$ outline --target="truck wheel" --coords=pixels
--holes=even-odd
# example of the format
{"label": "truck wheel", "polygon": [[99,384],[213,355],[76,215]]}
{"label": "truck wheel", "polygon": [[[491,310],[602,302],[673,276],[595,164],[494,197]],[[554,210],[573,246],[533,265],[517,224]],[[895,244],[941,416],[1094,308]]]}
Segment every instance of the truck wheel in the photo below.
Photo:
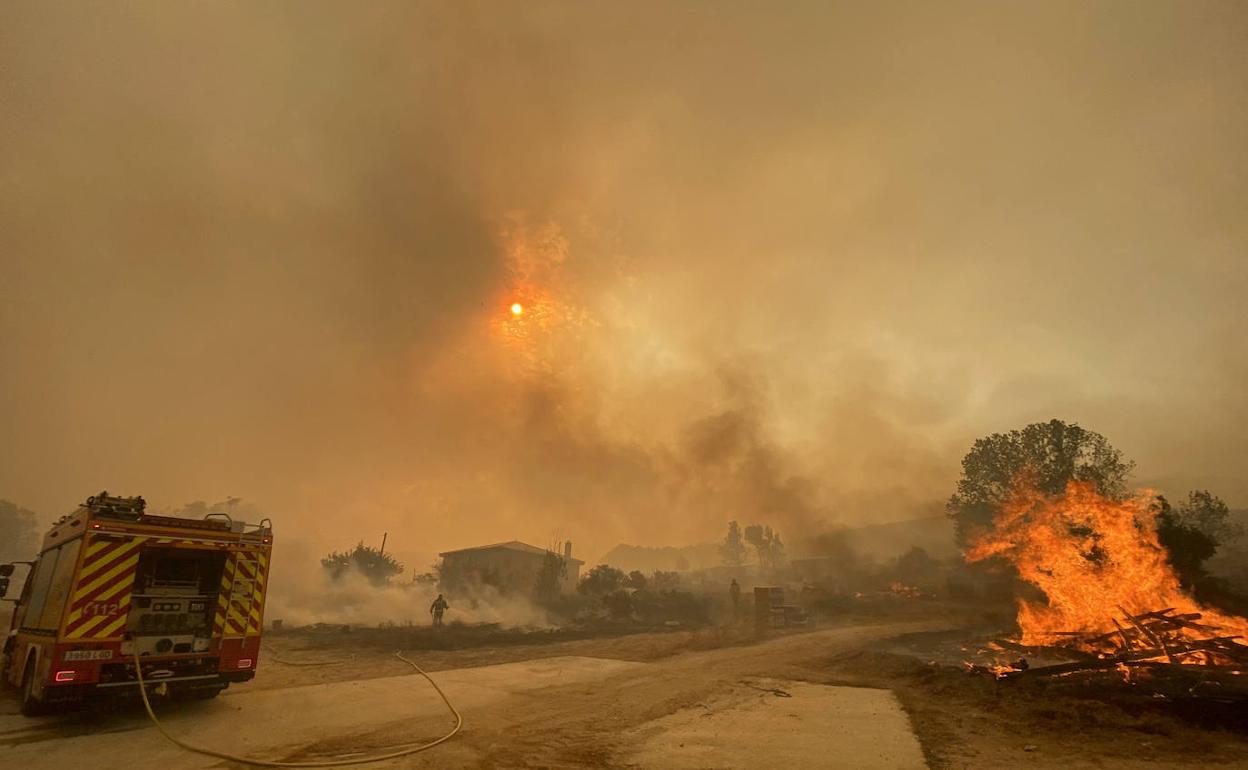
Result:
{"label": "truck wheel", "polygon": [[29,717],[37,716],[46,713],[46,705],[35,694],[35,662],[31,659],[25,668],[22,681],[20,710],[23,715]]}

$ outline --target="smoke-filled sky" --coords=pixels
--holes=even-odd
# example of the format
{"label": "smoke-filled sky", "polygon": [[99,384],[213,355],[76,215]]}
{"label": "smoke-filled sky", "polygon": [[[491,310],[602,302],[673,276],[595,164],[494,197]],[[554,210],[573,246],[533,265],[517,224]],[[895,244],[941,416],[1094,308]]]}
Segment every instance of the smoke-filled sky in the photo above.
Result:
{"label": "smoke-filled sky", "polygon": [[888,521],[933,512],[952,490],[961,456],[976,436],[1056,416],[1101,432],[1138,463],[1137,481],[1176,494],[1206,486],[1234,504],[1248,503],[1248,312],[1248,7],[1239,2],[834,3],[314,2],[61,3],[38,0],[0,8],[0,495],[52,516],[102,488],[170,505],[239,495],[274,516],[277,529],[340,548],[390,532],[390,547],[421,568],[440,550],[515,538],[542,545],[567,537],[591,561],[620,540],[655,545],[713,539],[730,518],[771,523],[794,536],[832,522]]}

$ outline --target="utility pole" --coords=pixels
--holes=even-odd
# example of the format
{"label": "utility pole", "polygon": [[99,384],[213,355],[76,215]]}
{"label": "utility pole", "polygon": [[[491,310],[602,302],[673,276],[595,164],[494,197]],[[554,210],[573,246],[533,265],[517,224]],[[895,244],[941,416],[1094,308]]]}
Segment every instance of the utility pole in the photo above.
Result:
{"label": "utility pole", "polygon": [[380,548],[379,555],[384,555],[384,551],[388,534],[388,532],[383,532],[383,537]]}

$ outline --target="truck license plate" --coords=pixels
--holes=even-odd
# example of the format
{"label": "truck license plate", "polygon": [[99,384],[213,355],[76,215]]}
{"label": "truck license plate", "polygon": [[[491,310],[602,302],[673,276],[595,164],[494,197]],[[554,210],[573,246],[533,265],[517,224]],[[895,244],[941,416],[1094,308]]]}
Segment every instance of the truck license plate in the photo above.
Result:
{"label": "truck license plate", "polygon": [[103,650],[85,650],[71,651],[67,652],[62,655],[62,660],[69,661],[106,660],[113,658],[113,651],[108,649]]}

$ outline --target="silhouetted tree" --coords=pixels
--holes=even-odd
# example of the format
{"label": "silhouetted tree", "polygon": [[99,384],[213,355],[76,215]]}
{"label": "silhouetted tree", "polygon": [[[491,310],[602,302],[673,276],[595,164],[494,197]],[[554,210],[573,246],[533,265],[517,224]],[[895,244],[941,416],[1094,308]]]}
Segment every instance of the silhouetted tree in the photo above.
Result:
{"label": "silhouetted tree", "polygon": [[647,584],[647,580],[644,574],[640,570],[635,570],[629,573],[627,580],[628,587],[638,590],[642,590],[646,588]]}
{"label": "silhouetted tree", "polygon": [[562,587],[566,574],[566,562],[563,556],[553,551],[547,551],[536,582],[534,593],[537,601],[547,603],[559,597],[562,592]]}
{"label": "silhouetted tree", "polygon": [[728,566],[741,566],[745,560],[746,549],[742,537],[741,529],[736,521],[730,521],[728,525],[727,534],[724,541],[720,546],[720,552],[723,563]]}
{"label": "silhouetted tree", "polygon": [[625,573],[621,570],[606,564],[593,567],[580,581],[577,587],[578,592],[588,595],[602,597],[617,591],[624,586],[626,579]]}
{"label": "silhouetted tree", "polygon": [[996,511],[1008,497],[1015,478],[1025,470],[1033,473],[1039,491],[1051,495],[1061,494],[1070,480],[1093,482],[1102,495],[1120,500],[1128,493],[1127,477],[1134,466],[1100,434],[1053,418],[1050,422],[1032,424],[1003,434],[997,433],[977,440],[962,461],[962,472],[956,491],[946,504],[947,513],[955,522],[958,541],[963,546],[973,539],[975,530],[990,525]]}
{"label": "silhouetted tree", "polygon": [[385,584],[391,577],[402,573],[404,569],[402,564],[391,555],[367,546],[360,542],[352,551],[332,552],[320,561],[332,579],[339,579],[348,571],[354,569],[375,585]]}
{"label": "silhouetted tree", "polygon": [[1197,490],[1189,493],[1187,500],[1173,508],[1166,498],[1160,495],[1156,498],[1157,526],[1159,540],[1168,552],[1170,561],[1184,585],[1190,588],[1206,575],[1204,563],[1216,553],[1220,545],[1238,534],[1237,529],[1229,523],[1229,511],[1226,503],[1206,490]]}
{"label": "silhouetted tree", "polygon": [[755,549],[760,566],[769,567],[775,567],[782,563],[784,558],[784,547],[778,533],[773,531],[770,526],[753,525],[747,527],[744,531],[744,540]]}

